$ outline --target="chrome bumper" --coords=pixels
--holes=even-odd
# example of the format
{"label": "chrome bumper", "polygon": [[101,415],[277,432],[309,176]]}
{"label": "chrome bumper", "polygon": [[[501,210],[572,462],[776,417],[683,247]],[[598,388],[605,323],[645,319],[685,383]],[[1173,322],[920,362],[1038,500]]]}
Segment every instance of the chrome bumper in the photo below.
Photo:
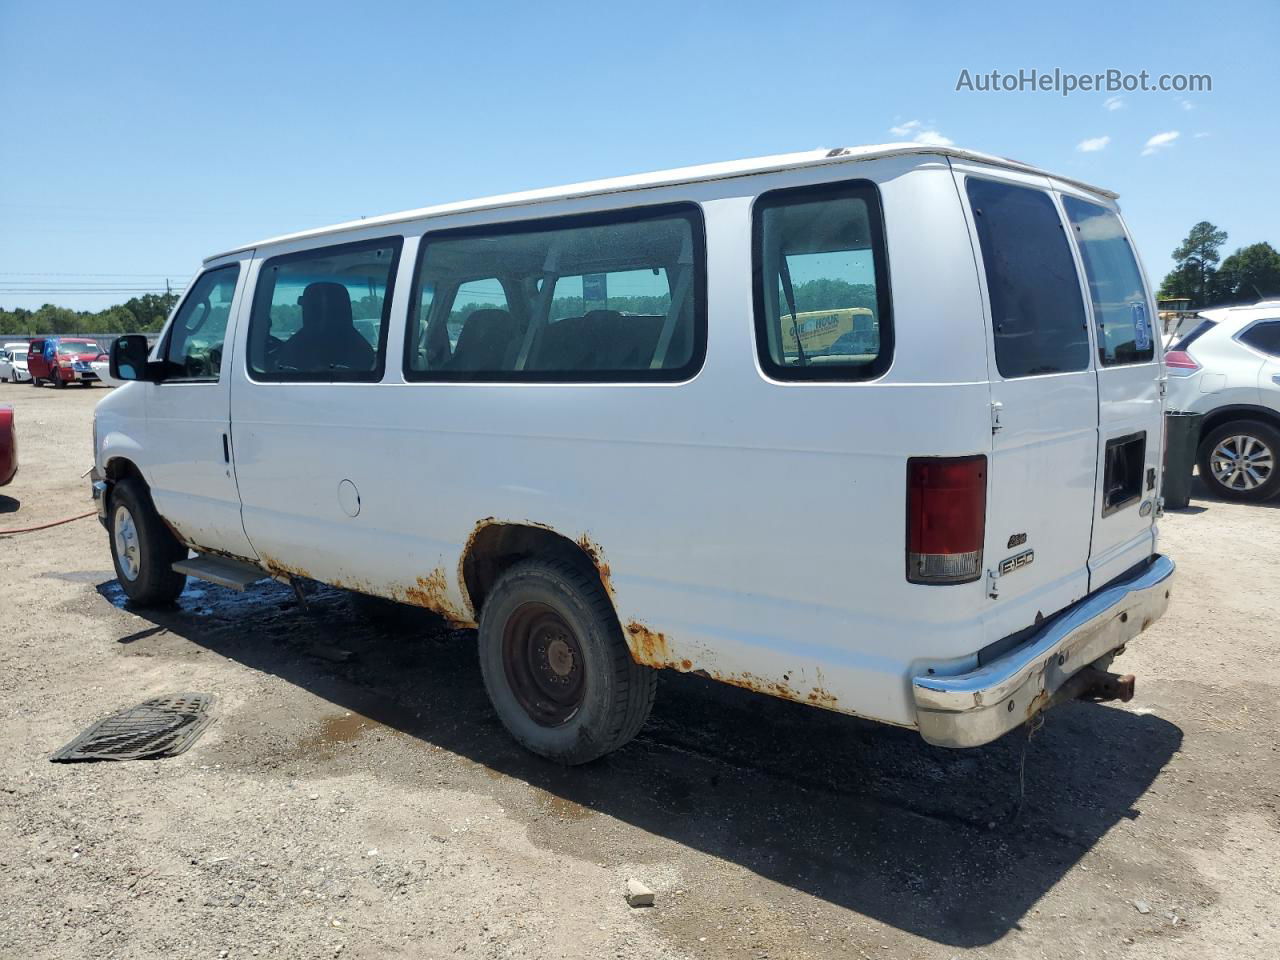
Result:
{"label": "chrome bumper", "polygon": [[93,479],[91,484],[92,494],[97,512],[98,518],[105,528],[107,522],[107,503],[110,484],[98,478],[96,467],[92,474]]}
{"label": "chrome bumper", "polygon": [[912,684],[918,727],[925,740],[939,746],[968,747],[989,743],[1029,719],[1046,706],[1054,693],[1077,671],[1126,644],[1162,616],[1168,604],[1175,565],[1168,557],[1155,555],[1149,565],[1128,580],[1113,584],[1084,598],[1019,647],[970,673],[949,676],[929,675],[913,677]]}

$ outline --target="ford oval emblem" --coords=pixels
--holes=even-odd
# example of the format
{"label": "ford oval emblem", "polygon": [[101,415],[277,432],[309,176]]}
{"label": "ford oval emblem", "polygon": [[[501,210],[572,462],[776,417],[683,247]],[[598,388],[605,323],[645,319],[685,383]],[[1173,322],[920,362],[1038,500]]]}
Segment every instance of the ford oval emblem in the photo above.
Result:
{"label": "ford oval emblem", "polygon": [[1142,502],[1139,513],[1141,517],[1147,517],[1152,513],[1153,507],[1153,502],[1149,500]]}

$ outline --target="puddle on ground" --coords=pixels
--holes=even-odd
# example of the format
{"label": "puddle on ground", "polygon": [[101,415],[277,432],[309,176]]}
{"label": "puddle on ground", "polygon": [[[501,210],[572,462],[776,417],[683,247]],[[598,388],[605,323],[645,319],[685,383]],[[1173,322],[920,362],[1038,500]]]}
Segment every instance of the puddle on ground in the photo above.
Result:
{"label": "puddle on ground", "polygon": [[389,731],[385,725],[359,713],[348,712],[341,715],[328,717],[320,725],[319,730],[309,734],[301,739],[298,744],[298,752],[303,754],[320,753],[331,753],[335,747],[353,742],[366,732],[378,728]]}
{"label": "puddle on ground", "polygon": [[538,791],[536,798],[539,805],[545,812],[561,820],[578,821],[585,820],[595,815],[596,811],[559,795],[542,791]]}

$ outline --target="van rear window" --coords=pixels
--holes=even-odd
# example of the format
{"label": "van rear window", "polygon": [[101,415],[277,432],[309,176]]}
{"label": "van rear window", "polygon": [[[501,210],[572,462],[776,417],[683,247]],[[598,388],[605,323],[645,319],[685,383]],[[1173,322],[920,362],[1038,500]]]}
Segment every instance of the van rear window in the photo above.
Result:
{"label": "van rear window", "polygon": [[1041,190],[977,178],[967,178],[966,185],[980,243],[990,303],[997,368],[1004,379],[1087,370],[1090,351],[1086,318],[1077,272],[1063,227],[1050,195]]}
{"label": "van rear window", "polygon": [[1063,206],[1074,229],[1089,285],[1097,334],[1100,363],[1105,366],[1149,362],[1155,358],[1151,314],[1146,297],[1142,275],[1119,217],[1107,208],[1069,196],[1063,196]]}
{"label": "van rear window", "polygon": [[753,265],[758,354],[764,371],[778,380],[864,380],[881,375],[891,363],[893,342],[886,257],[878,192],[870,181],[777,190],[763,194],[756,202],[753,220]]}
{"label": "van rear window", "polygon": [[620,382],[685,380],[698,371],[705,353],[705,263],[702,218],[696,205],[684,204],[428,233],[423,238],[416,274],[413,319],[406,337],[405,379],[433,381]]}

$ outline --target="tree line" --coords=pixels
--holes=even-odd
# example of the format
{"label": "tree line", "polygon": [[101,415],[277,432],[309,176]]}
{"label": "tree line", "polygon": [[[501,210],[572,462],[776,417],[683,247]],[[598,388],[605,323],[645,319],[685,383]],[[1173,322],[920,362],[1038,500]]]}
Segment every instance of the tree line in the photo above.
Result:
{"label": "tree line", "polygon": [[146,294],[98,311],[80,311],[47,303],[34,311],[20,307],[13,310],[0,309],[0,335],[73,334],[111,334],[159,331],[179,297],[176,293]]}
{"label": "tree line", "polygon": [[1197,309],[1209,306],[1248,303],[1280,296],[1280,254],[1269,243],[1261,242],[1242,247],[1222,260],[1221,250],[1229,234],[1207,221],[1201,221],[1194,226],[1186,238],[1173,252],[1174,268],[1163,280],[1158,294],[1161,299],[1189,299],[1191,308]]}

